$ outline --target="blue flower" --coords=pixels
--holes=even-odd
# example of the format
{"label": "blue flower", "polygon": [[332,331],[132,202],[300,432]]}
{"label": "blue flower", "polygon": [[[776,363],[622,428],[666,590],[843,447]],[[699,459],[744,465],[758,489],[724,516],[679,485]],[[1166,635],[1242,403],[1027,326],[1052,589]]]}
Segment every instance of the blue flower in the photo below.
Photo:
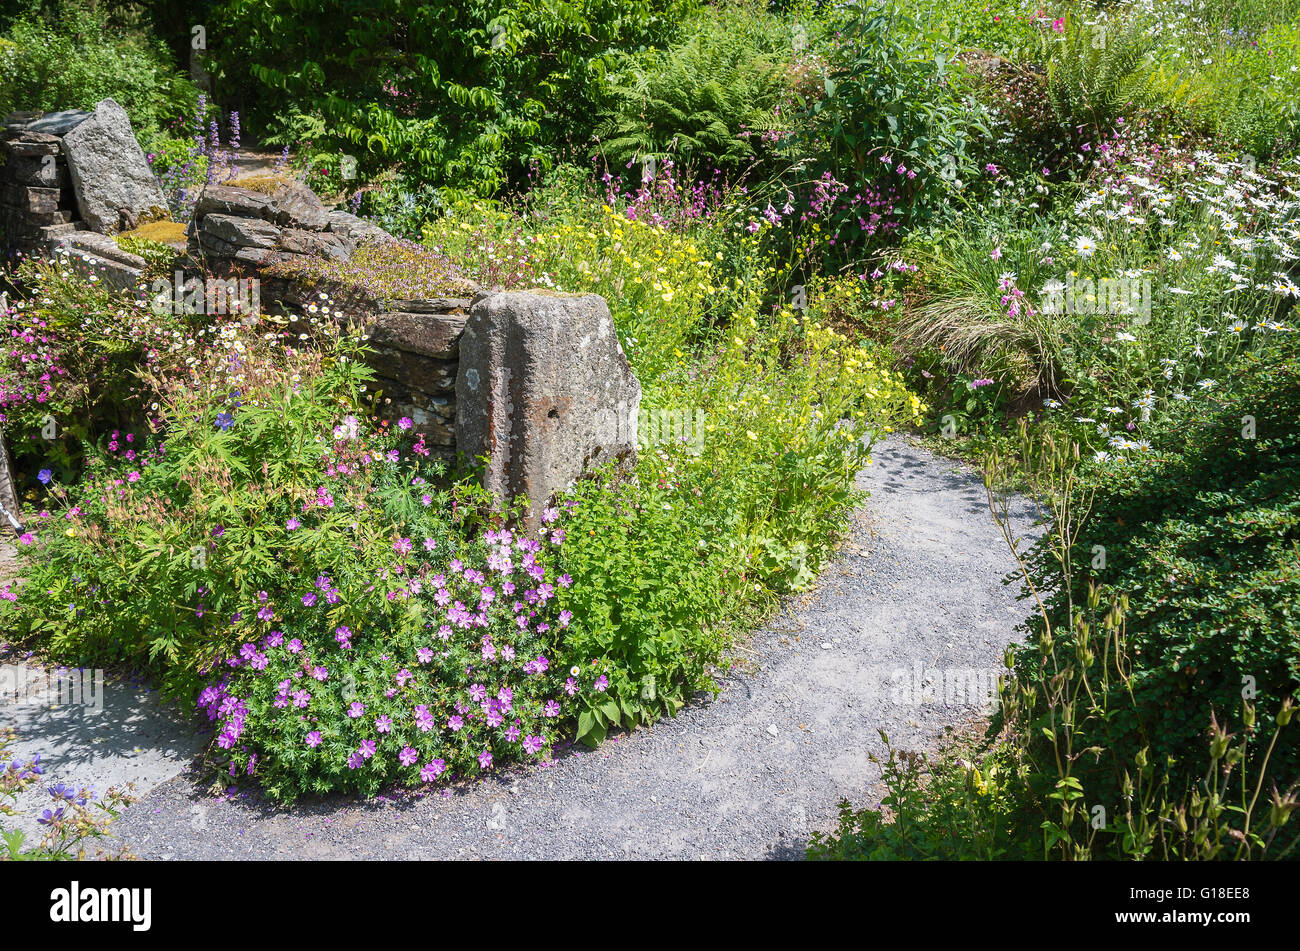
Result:
{"label": "blue flower", "polygon": [[42,484],[48,484],[53,480],[52,471],[48,469],[43,469],[39,471],[37,478]]}
{"label": "blue flower", "polygon": [[49,809],[44,810],[40,818],[37,820],[39,824],[46,825],[50,825],[62,817],[64,810],[61,806],[58,810],[52,811]]}
{"label": "blue flower", "polygon": [[223,412],[218,414],[215,421],[215,425],[220,429],[224,431],[230,428],[234,420],[232,415],[228,413]]}

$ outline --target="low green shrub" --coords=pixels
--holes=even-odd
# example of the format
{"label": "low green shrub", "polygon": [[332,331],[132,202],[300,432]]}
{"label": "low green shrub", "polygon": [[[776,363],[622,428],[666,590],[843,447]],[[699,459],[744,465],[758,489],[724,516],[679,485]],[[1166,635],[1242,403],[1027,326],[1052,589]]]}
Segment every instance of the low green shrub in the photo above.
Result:
{"label": "low green shrub", "polygon": [[[1100,745],[1108,751],[1080,766],[1079,774],[1091,789],[1107,786],[1115,796],[1122,785],[1121,763],[1145,747],[1152,762],[1170,761],[1170,782],[1176,787],[1194,781],[1204,773],[1203,737],[1212,716],[1225,726],[1245,699],[1259,708],[1257,729],[1268,734],[1285,699],[1300,700],[1300,346],[1292,333],[1243,358],[1229,391],[1211,403],[1196,404],[1148,455],[1099,468],[1082,482],[1078,493],[1095,493],[1091,515],[1075,543],[1074,562],[1080,566],[1069,589],[1057,589],[1045,602],[1056,629],[1069,629],[1071,608],[1087,601],[1088,585],[1096,584],[1102,601],[1124,596],[1131,652],[1138,660],[1129,682],[1114,686],[1130,695],[1133,702],[1103,723],[1078,731],[1081,746]],[[1286,734],[1272,753],[1266,784],[1285,789],[1300,777],[1300,742]],[[1040,589],[1050,590],[1056,560],[1041,547],[1030,561]],[[1261,764],[1252,759],[1243,764],[1253,775]]]}

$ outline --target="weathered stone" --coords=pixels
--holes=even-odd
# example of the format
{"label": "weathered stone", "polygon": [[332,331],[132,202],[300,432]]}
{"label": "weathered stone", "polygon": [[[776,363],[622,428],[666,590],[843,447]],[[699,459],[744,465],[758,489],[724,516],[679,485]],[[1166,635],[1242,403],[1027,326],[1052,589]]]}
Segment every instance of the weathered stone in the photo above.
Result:
{"label": "weathered stone", "polygon": [[46,156],[59,156],[61,149],[61,141],[57,136],[41,133],[18,132],[5,134],[4,148],[10,156],[25,158],[42,158]]}
{"label": "weathered stone", "polygon": [[27,123],[39,118],[43,113],[39,111],[15,111],[8,114],[4,120],[4,126],[7,128],[15,128],[20,129],[25,127]]}
{"label": "weathered stone", "polygon": [[456,446],[466,458],[489,456],[482,483],[501,498],[525,497],[531,505],[525,524],[536,528],[546,502],[591,468],[616,460],[629,461],[635,457],[637,416],[641,397],[640,387],[619,344],[605,300],[595,295],[570,295],[535,291],[496,293],[477,297],[460,342],[460,360],[456,388]]}
{"label": "weathered stone", "polygon": [[385,310],[417,314],[468,314],[472,299],[468,297],[438,297],[436,298],[408,299],[396,299],[385,301]]}
{"label": "weathered stone", "polygon": [[44,155],[29,157],[13,156],[3,167],[3,174],[15,184],[54,188],[64,188],[69,181],[65,165],[61,161],[49,162]]}
{"label": "weathered stone", "polygon": [[209,214],[204,217],[200,226],[201,241],[208,242],[214,239],[235,247],[263,248],[268,249],[274,247],[280,236],[281,229],[275,225],[257,219],[223,214]]}
{"label": "weathered stone", "polygon": [[43,133],[62,137],[91,117],[92,113],[81,110],[65,110],[60,112],[50,113],[26,123],[24,127],[24,131],[39,133]]}
{"label": "weathered stone", "polygon": [[454,359],[458,354],[459,338],[464,329],[467,317],[462,315],[390,312],[380,312],[369,332],[373,345],[386,347],[439,359]]}
{"label": "weathered stone", "polygon": [[122,249],[113,238],[96,232],[84,231],[75,234],[60,242],[60,246],[70,250],[102,259],[118,262],[134,268],[144,268],[146,261],[141,257]]}
{"label": "weathered stone", "polygon": [[323,204],[315,193],[306,185],[292,180],[286,180],[270,197],[270,207],[275,223],[287,227],[312,231],[322,231],[330,224],[330,211]]}
{"label": "weathered stone", "polygon": [[271,221],[273,216],[270,207],[270,200],[268,196],[252,190],[216,185],[207,185],[201,192],[196,201],[193,221],[196,227],[208,214],[214,214]]}
{"label": "weathered stone", "polygon": [[391,347],[375,345],[372,338],[371,344],[372,352],[367,359],[368,364],[380,375],[396,380],[407,386],[427,394],[451,393],[455,390],[457,377],[457,362],[453,360],[437,359]]}
{"label": "weathered stone", "polygon": [[71,210],[60,209],[52,212],[29,212],[25,214],[25,220],[29,227],[42,226],[69,223],[74,219],[75,212]]}
{"label": "weathered stone", "polygon": [[125,208],[136,219],[149,213],[166,215],[167,205],[166,199],[134,135],[126,112],[111,98],[99,103],[92,117],[83,121],[63,137],[62,144],[82,218],[91,229],[107,234],[118,230],[121,210]]}
{"label": "weathered stone", "polygon": [[392,243],[398,240],[383,229],[348,212],[336,210],[328,213],[328,230],[332,233],[337,234],[346,246],[349,254],[364,242]]}
{"label": "weathered stone", "polygon": [[432,446],[448,448],[455,446],[455,400],[449,395],[432,395],[414,389],[400,382],[384,376],[377,376],[369,388],[381,395],[385,415],[391,419],[410,418],[413,423],[412,434],[424,435],[427,443]]}
{"label": "weathered stone", "polygon": [[310,188],[299,182],[289,179],[272,180],[275,186],[270,192],[226,184],[205,186],[196,201],[195,220],[201,225],[207,214],[221,214],[259,219],[283,227],[312,231],[322,231],[330,224],[330,212]]}
{"label": "weathered stone", "polygon": [[[240,250],[240,246],[221,239],[209,232],[202,232],[197,239],[197,249],[200,254],[205,257],[227,258],[232,257]],[[191,243],[186,246],[194,249],[195,244]]]}
{"label": "weathered stone", "polygon": [[0,200],[24,213],[47,213],[59,210],[63,194],[60,189],[10,184],[5,186],[0,195]]}
{"label": "weathered stone", "polygon": [[336,235],[321,231],[310,231],[294,228],[283,228],[277,242],[277,248],[291,253],[340,259],[346,259],[349,253],[343,241]]}
{"label": "weathered stone", "polygon": [[69,223],[55,224],[27,229],[22,235],[24,242],[35,245],[44,246],[62,237],[80,231],[83,222],[74,221]]}
{"label": "weathered stone", "polygon": [[269,267],[274,264],[289,261],[299,256],[275,250],[268,250],[253,248],[241,248],[229,257],[234,262],[251,265],[259,269]]}
{"label": "weathered stone", "polygon": [[[10,459],[2,430],[0,430],[0,504],[4,509],[8,516],[0,516],[0,533],[16,532],[22,521],[21,514],[15,481],[13,477]],[[0,300],[4,300],[4,295],[0,294]]]}
{"label": "weathered stone", "polygon": [[68,251],[70,264],[78,271],[96,275],[99,279],[119,288],[131,288],[140,283],[146,263],[144,259],[121,249],[111,237],[93,231],[81,231],[71,233],[58,240],[57,246]]}

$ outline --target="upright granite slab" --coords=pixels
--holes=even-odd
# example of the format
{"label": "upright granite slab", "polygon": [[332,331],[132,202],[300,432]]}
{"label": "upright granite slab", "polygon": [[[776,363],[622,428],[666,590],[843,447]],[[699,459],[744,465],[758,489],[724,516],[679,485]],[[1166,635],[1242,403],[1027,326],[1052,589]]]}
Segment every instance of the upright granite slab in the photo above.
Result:
{"label": "upright granite slab", "polygon": [[167,201],[160,185],[151,170],[133,132],[130,121],[124,109],[110,98],[100,102],[92,116],[79,122],[62,136],[62,145],[81,217],[90,229],[107,235],[118,231],[125,211],[135,221],[147,216],[166,217]]}
{"label": "upright granite slab", "polygon": [[483,293],[475,298],[459,346],[459,365],[456,383],[456,446],[463,457],[488,457],[482,483],[501,498],[526,497],[531,507],[524,524],[535,529],[550,498],[590,470],[613,461],[629,463],[635,458],[641,389],[620,346],[605,299],[593,294],[563,294],[546,291]]}

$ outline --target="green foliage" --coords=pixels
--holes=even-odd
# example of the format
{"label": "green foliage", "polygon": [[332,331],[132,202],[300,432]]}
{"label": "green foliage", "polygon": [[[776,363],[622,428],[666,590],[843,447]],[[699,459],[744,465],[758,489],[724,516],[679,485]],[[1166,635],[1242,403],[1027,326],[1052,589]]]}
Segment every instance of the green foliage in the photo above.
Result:
{"label": "green foliage", "polygon": [[46,17],[35,14],[15,21],[0,42],[0,115],[13,110],[37,110],[92,109],[103,98],[113,98],[127,111],[137,135],[145,134],[173,118],[192,113],[197,97],[195,87],[177,70],[165,45],[146,34],[116,26],[103,6],[78,0],[64,0]]}
{"label": "green foliage", "polygon": [[596,97],[614,52],[649,42],[666,33],[686,5],[675,2],[666,7],[651,2],[546,0],[507,6],[487,2],[409,4],[393,0],[361,7],[342,2],[308,5],[282,0],[227,0],[214,10],[213,49],[219,81],[260,103],[249,118],[269,131],[269,139],[320,153],[349,153],[358,157],[363,175],[398,162],[420,182],[487,195],[522,177],[529,161],[547,162],[566,139],[587,140]]}
{"label": "green foliage", "polygon": [[[295,579],[325,572],[345,573],[354,552],[368,550],[347,530],[354,517],[333,512],[332,531],[303,535],[303,544],[285,544],[283,523],[315,492],[321,461],[319,438],[355,400],[356,388],[367,376],[342,340],[325,364],[313,353],[285,353],[279,366],[272,366],[265,351],[272,345],[232,322],[213,334],[217,344],[202,360],[203,380],[160,370],[145,373],[158,399],[150,424],[156,433],[166,427],[166,440],[133,434],[117,435],[91,463],[88,477],[81,485],[50,484],[43,505],[58,511],[30,525],[32,538],[19,549],[29,557],[19,608],[22,631],[42,637],[55,655],[86,661],[124,660],[163,675],[172,688],[191,687],[198,672],[233,652],[241,630],[226,625],[231,615],[255,601],[256,591],[280,591]],[[380,497],[404,512],[412,507],[391,496],[395,472],[378,471]],[[222,355],[229,347],[257,362],[240,380],[224,378],[239,366]],[[377,505],[367,532],[384,532],[394,515]],[[297,386],[292,379],[311,372],[310,382]]]}
{"label": "green foliage", "polygon": [[1300,64],[1300,24],[1286,23],[1268,28],[1254,42],[1235,44],[1207,51],[1210,55],[1195,61],[1175,48],[1176,56],[1167,49],[1151,81],[1154,92],[1190,124],[1227,138],[1261,161],[1272,155],[1285,154],[1300,143],[1300,71],[1292,68]]}
{"label": "green foliage", "polygon": [[1149,96],[1147,79],[1154,62],[1153,52],[1157,43],[1150,20],[1138,13],[1121,10],[1111,17],[1079,3],[1066,14],[1063,32],[1043,30],[1040,57],[1046,65],[1048,97],[1060,121],[1083,141],[1094,140],[1110,133],[1125,114],[1133,114]]}
{"label": "green foliage", "polygon": [[[709,12],[687,29],[684,39],[665,50],[651,49],[627,55],[609,77],[607,97],[596,132],[601,157],[618,173],[633,165],[638,175],[645,160],[674,156],[680,163],[710,172],[734,173],[763,156],[788,124],[777,113],[790,98],[783,71],[791,53],[790,26],[755,9],[738,7]],[[755,19],[768,29],[755,29]]]}
{"label": "green foliage", "polygon": [[[900,166],[914,174],[897,178],[904,206],[913,220],[923,221],[946,213],[954,181],[974,178],[970,146],[975,137],[989,135],[979,104],[969,95],[962,68],[952,60],[953,51],[940,36],[891,5],[846,9],[842,20],[835,23],[840,39],[830,54],[831,70],[824,82],[824,96],[811,104],[811,126],[798,144],[819,168],[828,164],[831,174],[858,192],[884,179],[894,181],[893,169]],[[850,223],[860,215],[855,209],[845,214]]]}
{"label": "green foliage", "polygon": [[79,472],[83,455],[113,428],[122,428],[143,414],[150,392],[137,377],[137,371],[168,360],[177,335],[190,332],[185,319],[168,313],[155,315],[132,295],[120,293],[98,280],[97,269],[68,255],[46,260],[31,257],[19,268],[18,277],[32,294],[22,305],[0,314],[0,327],[17,345],[0,352],[0,420],[5,426],[9,444],[22,465],[30,456],[68,482]]}
{"label": "green foliage", "polygon": [[124,251],[142,257],[146,263],[144,276],[148,278],[159,276],[170,278],[174,272],[174,267],[180,254],[177,250],[168,244],[144,237],[127,234],[116,238],[119,247]]}
{"label": "green foliage", "polygon": [[1033,0],[1003,0],[995,5],[983,0],[951,0],[938,4],[925,0],[901,0],[899,7],[926,30],[941,33],[954,51],[981,50],[1020,59],[1037,48],[1038,26],[1045,15],[1042,4]]}
{"label": "green foliage", "polygon": [[989,761],[977,768],[958,758],[953,750],[947,750],[932,766],[923,755],[895,748],[882,732],[888,758],[883,761],[871,753],[870,760],[880,765],[887,792],[881,799],[881,809],[855,810],[847,800],[841,802],[837,827],[830,833],[814,832],[810,839],[807,858],[814,860],[849,861],[882,860],[933,861],[987,861],[1034,858],[1032,845],[1016,837],[1011,817],[1016,804],[1003,781],[1006,766]]}
{"label": "green foliage", "polygon": [[1029,387],[1049,390],[1057,384],[1065,358],[1068,331],[1060,314],[1051,313],[1022,289],[1041,288],[1057,273],[1056,265],[1042,253],[1043,243],[1061,242],[1060,231],[1042,226],[1032,229],[1000,228],[997,221],[971,222],[933,236],[921,257],[928,292],[924,302],[904,315],[899,324],[899,339],[911,349],[941,348],[946,363],[958,373],[992,377],[1006,382],[1018,392]]}
{"label": "green foliage", "polygon": [[[1077,571],[1071,591],[1059,590],[1046,601],[1054,627],[1068,625],[1069,604],[1084,601],[1088,584],[1098,584],[1102,599],[1126,595],[1130,648],[1141,662],[1122,689],[1131,694],[1134,705],[1079,735],[1082,745],[1104,744],[1109,752],[1080,772],[1120,781],[1113,757],[1121,761],[1145,746],[1156,763],[1172,757],[1170,780],[1176,787],[1203,773],[1202,739],[1212,713],[1223,723],[1245,699],[1260,708],[1259,730],[1269,731],[1284,699],[1300,699],[1300,421],[1300,348],[1289,335],[1242,359],[1231,392],[1209,405],[1199,405],[1144,458],[1096,472],[1078,490],[1097,493],[1090,520],[1076,542],[1074,561],[1093,568]],[[1300,775],[1300,748],[1293,735],[1273,751],[1270,780],[1283,789]],[[1041,548],[1032,563],[1039,587],[1047,588],[1049,565]],[[1095,545],[1104,548],[1104,568],[1098,565]],[[1244,765],[1254,772],[1261,764],[1252,760]]]}
{"label": "green foliage", "polygon": [[613,672],[609,694],[590,704],[577,732],[580,739],[599,743],[611,725],[631,726],[674,713],[698,691],[717,689],[711,676],[722,662],[735,619],[735,591],[727,589],[725,576],[735,554],[705,529],[711,500],[646,480],[620,485],[602,479],[581,483],[574,496],[577,504],[566,523],[569,534],[560,564],[575,582],[560,594],[560,603],[575,615],[566,646],[576,656],[602,659]]}

